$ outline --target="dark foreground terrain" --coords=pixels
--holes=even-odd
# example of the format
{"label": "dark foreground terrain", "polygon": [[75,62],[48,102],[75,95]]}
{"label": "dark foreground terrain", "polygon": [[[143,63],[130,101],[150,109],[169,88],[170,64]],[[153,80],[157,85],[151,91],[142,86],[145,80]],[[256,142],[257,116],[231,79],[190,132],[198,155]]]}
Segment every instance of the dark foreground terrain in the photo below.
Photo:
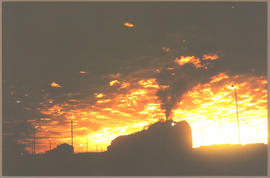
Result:
{"label": "dark foreground terrain", "polygon": [[10,150],[4,150],[3,155],[3,175],[10,176],[100,176],[162,176],[201,175],[222,175],[231,176],[235,175],[248,176],[267,176],[267,145],[263,144],[237,145],[220,145],[208,146],[192,149],[191,129],[186,122],[180,122],[173,125],[171,120],[165,122],[159,122],[151,126],[146,130],[127,136],[121,136],[115,139],[109,147],[107,152],[99,153],[87,153],[73,154],[73,148],[66,143],[53,150],[45,154],[33,155],[22,155],[14,153]]}

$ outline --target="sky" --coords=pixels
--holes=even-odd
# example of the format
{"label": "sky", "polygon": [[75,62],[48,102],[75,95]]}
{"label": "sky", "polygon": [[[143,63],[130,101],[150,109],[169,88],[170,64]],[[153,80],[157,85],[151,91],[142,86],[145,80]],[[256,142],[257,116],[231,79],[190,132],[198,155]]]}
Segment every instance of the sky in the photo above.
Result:
{"label": "sky", "polygon": [[[158,120],[162,117],[169,117],[185,93],[199,84],[203,85],[208,83],[221,73],[227,76],[244,76],[243,80],[249,82],[253,76],[255,81],[266,79],[266,3],[218,3],[154,2],[150,3],[142,2],[133,3],[129,2],[86,2],[82,3],[68,2],[63,3],[49,2],[45,3],[21,2],[3,2],[3,116],[4,136],[16,141],[25,140],[24,144],[29,143],[33,128],[31,120],[39,121],[48,119],[58,122],[59,128],[51,131],[50,135],[59,135],[61,124],[66,126],[69,122],[65,113],[71,113],[91,108],[91,112],[95,112],[99,98],[105,98],[101,94],[111,97],[100,101],[105,104],[97,108],[111,108],[115,106],[116,101],[108,106],[105,102],[112,103],[114,97],[125,96],[140,86],[136,82],[140,81],[152,84],[152,88],[144,88],[151,93],[150,101],[158,106],[160,114],[150,122]],[[84,124],[91,133],[104,128],[104,122],[96,118]],[[126,121],[124,116],[119,117],[119,121],[109,117],[106,121],[114,126],[130,124],[132,119],[138,121],[134,115],[127,117],[130,122]],[[58,107],[62,108],[65,115],[48,113],[49,109]],[[188,55],[194,61],[182,66],[179,61]],[[203,55],[217,56],[214,60],[210,58],[203,60]],[[146,105],[145,100],[140,106]],[[194,63],[202,65],[196,67]],[[144,118],[139,120],[144,123]]]}

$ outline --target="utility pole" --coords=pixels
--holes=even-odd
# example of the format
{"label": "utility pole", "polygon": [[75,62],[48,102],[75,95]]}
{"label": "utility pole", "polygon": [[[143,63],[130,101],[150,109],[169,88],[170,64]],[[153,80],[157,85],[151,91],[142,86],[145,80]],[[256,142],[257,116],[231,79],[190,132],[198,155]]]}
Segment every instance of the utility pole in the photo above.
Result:
{"label": "utility pole", "polygon": [[33,137],[32,148],[32,155],[34,155],[34,139]]}
{"label": "utility pole", "polygon": [[36,129],[34,125],[33,135],[34,133],[33,140],[33,155],[37,154],[36,153],[36,133],[35,129]]}
{"label": "utility pole", "polygon": [[234,88],[235,90],[235,94],[236,108],[237,121],[238,127],[238,132],[239,140],[239,144],[241,144],[240,128],[240,125],[238,113],[238,106],[237,93],[236,87]]}
{"label": "utility pole", "polygon": [[51,152],[51,138],[49,138],[49,149]]}
{"label": "utility pole", "polygon": [[74,149],[73,145],[74,147],[73,142],[73,121],[71,119],[71,144]]}

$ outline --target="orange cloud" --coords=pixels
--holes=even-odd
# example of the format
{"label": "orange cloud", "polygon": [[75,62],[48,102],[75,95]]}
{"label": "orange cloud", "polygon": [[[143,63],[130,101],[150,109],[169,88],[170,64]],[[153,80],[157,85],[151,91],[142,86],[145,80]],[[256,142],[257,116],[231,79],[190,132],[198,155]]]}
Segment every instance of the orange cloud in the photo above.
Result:
{"label": "orange cloud", "polygon": [[119,84],[121,83],[117,80],[112,80],[111,82],[110,80],[110,84],[109,82],[110,86],[113,86],[117,84]]}
{"label": "orange cloud", "polygon": [[126,88],[130,86],[130,83],[126,82],[124,82],[121,84],[121,88]]}
{"label": "orange cloud", "polygon": [[61,85],[55,82],[53,82],[49,85],[52,87],[58,88],[63,87]]}
{"label": "orange cloud", "polygon": [[202,57],[203,60],[216,60],[220,57],[216,54],[204,54]]}
{"label": "orange cloud", "polygon": [[152,78],[151,79],[143,80],[139,80],[141,81],[137,82],[145,88],[159,88],[159,86],[157,82],[156,83],[156,79]]}
{"label": "orange cloud", "polygon": [[175,61],[179,66],[182,66],[188,63],[192,63],[196,68],[200,68],[203,67],[203,66],[200,61],[200,58],[198,58],[194,56],[181,56],[180,59],[176,58]]}
{"label": "orange cloud", "polygon": [[124,26],[131,28],[135,26],[134,24],[127,22],[123,24],[125,25]]}
{"label": "orange cloud", "polygon": [[221,80],[229,78],[229,76],[224,73],[221,73],[217,75],[212,77],[211,79],[213,79],[209,82],[212,83],[213,83],[221,81]]}
{"label": "orange cloud", "polygon": [[104,95],[103,93],[95,93],[95,95],[97,98],[101,98],[105,96]]}

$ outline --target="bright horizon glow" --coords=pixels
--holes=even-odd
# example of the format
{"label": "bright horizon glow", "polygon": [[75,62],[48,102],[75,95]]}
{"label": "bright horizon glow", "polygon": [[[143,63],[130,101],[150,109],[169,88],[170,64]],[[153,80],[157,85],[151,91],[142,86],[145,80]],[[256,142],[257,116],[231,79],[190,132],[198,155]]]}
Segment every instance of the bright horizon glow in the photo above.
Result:
{"label": "bright horizon glow", "polygon": [[[235,101],[234,92],[230,87],[231,81],[228,76],[221,81],[216,81],[217,76],[211,80],[214,82],[196,86],[184,96],[178,107],[178,109],[174,110],[174,117],[176,121],[180,118],[188,121],[192,128],[193,140],[193,147],[199,147],[203,145],[224,144],[239,144],[238,130]],[[249,79],[250,83],[245,82],[247,78],[243,75],[241,76],[234,76],[231,80],[236,81],[239,113],[240,129],[241,143],[242,145],[254,143],[267,143],[268,138],[267,131],[267,98],[266,81],[261,77],[254,77],[250,76]],[[220,83],[225,83],[222,85],[218,84]],[[221,129],[220,126],[220,121],[221,123]],[[202,132],[202,127],[203,129],[203,135]]]}
{"label": "bright horizon glow", "polygon": [[[81,109],[80,107],[71,109],[64,109],[69,107],[69,104],[57,105],[44,105],[40,112],[51,117],[49,118],[44,118],[37,129],[36,133],[37,137],[42,138],[37,140],[36,150],[39,152],[44,152],[49,150],[49,139],[46,137],[51,137],[51,149],[55,148],[57,143],[71,143],[70,134],[70,119],[73,119],[74,137],[74,146],[75,152],[86,151],[86,146],[90,152],[101,151],[106,151],[112,140],[121,135],[126,135],[143,130],[158,120],[165,120],[164,110],[160,109],[161,104],[156,94],[157,90],[161,88],[157,83],[155,79],[146,79],[133,83],[126,81],[130,86],[136,85],[136,88],[124,88],[127,92],[122,94],[118,94],[113,96],[103,94],[98,97],[95,105],[88,108]],[[235,108],[234,90],[229,89],[231,84],[235,83],[237,87],[241,140],[242,144],[257,143],[267,143],[267,81],[265,76],[257,76],[243,75],[229,76],[221,72],[219,75],[215,76],[206,84],[199,84],[183,95],[181,100],[173,111],[172,119],[176,122],[183,120],[187,120],[192,129],[193,143],[193,148],[205,145],[224,144],[238,144],[238,133]],[[19,142],[23,143],[27,143],[27,151],[31,153],[31,148],[32,138],[28,138]],[[119,87],[123,91],[123,89],[120,82]],[[63,121],[57,120],[64,117]],[[33,120],[28,121],[34,124]],[[84,145],[83,149],[81,145]]]}

